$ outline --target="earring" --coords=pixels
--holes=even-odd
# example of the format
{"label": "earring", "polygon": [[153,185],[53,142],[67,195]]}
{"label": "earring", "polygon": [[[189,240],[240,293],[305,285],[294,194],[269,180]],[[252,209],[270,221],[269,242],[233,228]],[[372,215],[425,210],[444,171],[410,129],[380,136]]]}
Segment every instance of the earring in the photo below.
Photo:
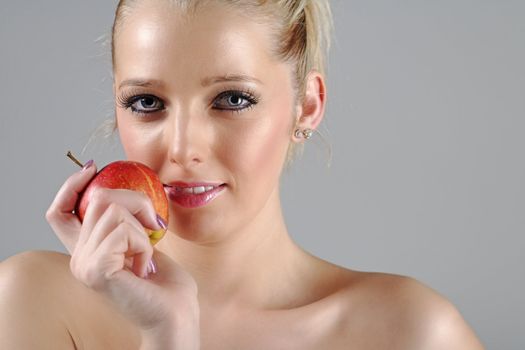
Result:
{"label": "earring", "polygon": [[308,139],[313,135],[313,130],[309,128],[303,129],[302,131],[299,127],[297,130],[296,128],[294,135],[296,136],[294,137]]}

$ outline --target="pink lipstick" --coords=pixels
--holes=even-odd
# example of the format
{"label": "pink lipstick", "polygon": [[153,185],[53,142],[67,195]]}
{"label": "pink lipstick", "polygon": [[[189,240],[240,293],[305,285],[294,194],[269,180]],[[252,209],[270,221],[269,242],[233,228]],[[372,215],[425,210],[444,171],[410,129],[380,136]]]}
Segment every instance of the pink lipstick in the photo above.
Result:
{"label": "pink lipstick", "polygon": [[169,199],[186,208],[197,208],[206,205],[216,198],[218,194],[224,190],[225,184],[200,182],[198,183],[175,182],[163,186]]}

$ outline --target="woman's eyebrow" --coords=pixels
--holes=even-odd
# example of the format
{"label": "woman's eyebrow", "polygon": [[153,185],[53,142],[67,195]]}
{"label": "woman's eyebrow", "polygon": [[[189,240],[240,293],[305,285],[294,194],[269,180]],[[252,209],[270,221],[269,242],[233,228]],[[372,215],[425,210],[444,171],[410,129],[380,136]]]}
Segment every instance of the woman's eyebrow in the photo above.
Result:
{"label": "woman's eyebrow", "polygon": [[262,83],[259,79],[243,74],[227,74],[223,75],[208,77],[204,78],[201,82],[201,85],[204,87],[208,86],[212,84],[224,82],[248,82],[257,83],[262,85]]}
{"label": "woman's eyebrow", "polygon": [[119,90],[120,89],[125,86],[131,86],[150,87],[161,87],[165,86],[163,82],[159,80],[149,79],[126,79],[128,80],[124,80],[119,86]]}
{"label": "woman's eyebrow", "polygon": [[[207,77],[201,80],[201,85],[204,87],[217,83],[226,82],[248,82],[257,83],[262,85],[262,83],[259,79],[243,74],[227,74],[223,75]],[[120,89],[126,86],[153,87],[163,87],[164,83],[160,80],[152,79],[144,79],[135,78],[131,79],[126,79],[120,83],[119,88]]]}

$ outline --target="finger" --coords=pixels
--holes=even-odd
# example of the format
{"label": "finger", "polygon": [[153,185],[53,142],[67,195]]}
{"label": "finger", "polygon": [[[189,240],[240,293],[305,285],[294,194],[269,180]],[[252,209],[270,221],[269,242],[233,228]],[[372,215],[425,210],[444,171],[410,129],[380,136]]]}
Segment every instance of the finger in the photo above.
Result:
{"label": "finger", "polygon": [[92,166],[77,172],[70,176],[64,183],[57,193],[46,213],[46,219],[59,238],[69,251],[71,252],[77,242],[81,224],[77,217],[73,212],[79,196],[96,173],[96,167],[93,163]]}
{"label": "finger", "polygon": [[[149,197],[141,192],[124,189],[116,189],[98,188],[93,193],[84,218],[83,226],[85,226],[89,229],[84,233],[89,233],[99,219],[109,206],[113,203],[125,208],[137,219],[141,226],[156,230],[161,228],[157,220],[157,214]],[[79,241],[84,243],[87,239],[87,235],[81,234]]]}
{"label": "finger", "polygon": [[57,193],[54,200],[48,210],[49,215],[53,218],[61,214],[72,215],[79,197],[79,196],[96,173],[96,165],[93,163],[92,165],[73,174],[67,179]]}
{"label": "finger", "polygon": [[[153,247],[148,247],[149,242],[141,243],[141,236],[143,241],[145,235],[138,234],[130,235],[131,232],[136,231],[135,228],[127,223],[122,223],[107,235],[107,239],[94,251],[78,250],[72,257],[70,265],[73,275],[88,287],[102,292],[106,287],[108,282],[116,272],[123,270],[125,267],[125,253],[130,246],[133,251],[147,251]],[[137,247],[143,247],[143,249],[137,249]]]}
{"label": "finger", "polygon": [[125,267],[125,255],[133,256],[133,265],[131,270],[137,277],[143,277],[147,270],[147,265],[153,254],[153,249],[147,237],[143,232],[137,231],[135,227],[126,222],[122,223],[103,240],[92,255],[94,259],[99,259],[102,263],[101,270],[104,271],[104,279],[109,280],[113,274],[121,270]]}
{"label": "finger", "polygon": [[[90,252],[95,251],[98,247],[106,238],[114,230],[121,224],[126,224],[134,228],[134,232],[139,232],[146,239],[148,238],[145,230],[138,220],[125,208],[120,205],[115,203],[111,203],[103,214],[96,223],[91,232],[85,235],[87,237],[85,242],[80,243],[79,239],[79,246],[83,246],[83,250]],[[87,226],[85,230],[88,230]]]}
{"label": "finger", "polygon": [[[79,244],[85,244],[101,217],[112,204],[125,209],[132,215],[135,214],[135,220],[130,220],[139,228],[143,228],[147,223],[151,223],[151,216],[155,217],[154,223],[158,225],[156,221],[156,214],[149,198],[144,194],[134,191],[122,189],[114,189],[98,188],[93,194],[87,208],[79,239]],[[111,231],[107,228],[106,232]]]}

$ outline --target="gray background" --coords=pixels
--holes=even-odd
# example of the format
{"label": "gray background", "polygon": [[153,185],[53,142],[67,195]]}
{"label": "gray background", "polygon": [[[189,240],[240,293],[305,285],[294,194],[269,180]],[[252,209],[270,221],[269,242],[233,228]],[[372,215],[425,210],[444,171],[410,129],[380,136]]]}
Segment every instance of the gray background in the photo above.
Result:
{"label": "gray background", "polygon": [[[334,150],[332,168],[327,168],[326,150],[318,137],[309,142],[304,157],[283,177],[283,202],[291,234],[304,248],[325,259],[351,268],[395,273],[414,276],[452,300],[489,349],[525,349],[525,276],[523,247],[525,227],[525,137],[525,2],[505,0],[380,1],[338,1],[333,2],[336,32],[329,73],[329,102],[324,131]],[[69,148],[85,161],[93,157],[99,165],[124,157],[118,141],[92,143],[82,152],[92,131],[112,113],[112,102],[109,47],[104,45],[111,26],[116,1],[2,1],[0,9],[0,151],[2,188],[0,218],[3,225],[0,249],[0,260],[27,249],[45,249],[65,251],[45,221],[44,214],[63,181],[78,168],[64,156]]]}

